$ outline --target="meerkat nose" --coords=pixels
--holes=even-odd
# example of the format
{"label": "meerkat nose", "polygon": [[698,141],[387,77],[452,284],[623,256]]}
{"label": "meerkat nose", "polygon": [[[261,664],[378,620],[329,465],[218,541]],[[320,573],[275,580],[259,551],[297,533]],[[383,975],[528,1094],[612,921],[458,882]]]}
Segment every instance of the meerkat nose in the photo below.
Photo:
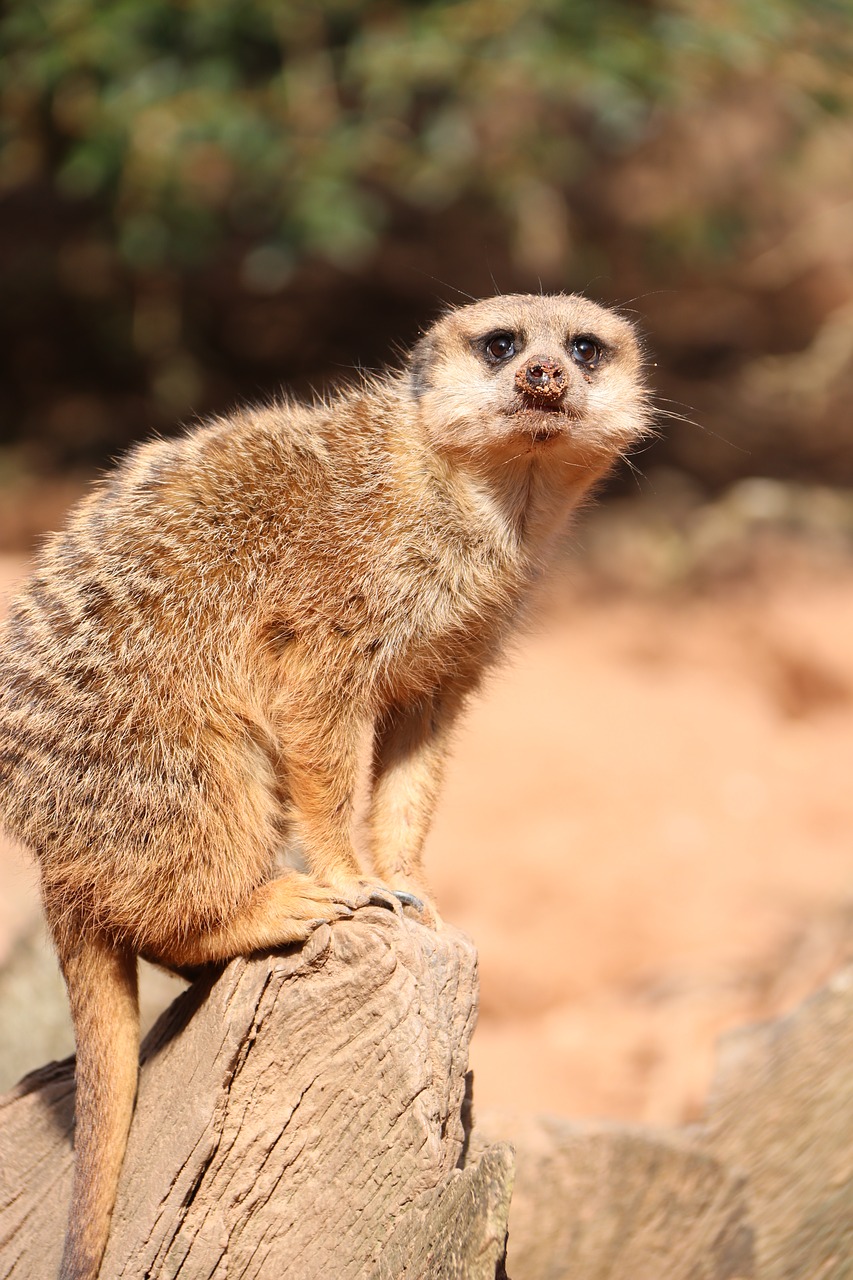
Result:
{"label": "meerkat nose", "polygon": [[540,401],[555,401],[562,397],[566,389],[566,374],[561,364],[554,359],[542,357],[532,357],[518,370],[515,380],[517,389],[526,395]]}

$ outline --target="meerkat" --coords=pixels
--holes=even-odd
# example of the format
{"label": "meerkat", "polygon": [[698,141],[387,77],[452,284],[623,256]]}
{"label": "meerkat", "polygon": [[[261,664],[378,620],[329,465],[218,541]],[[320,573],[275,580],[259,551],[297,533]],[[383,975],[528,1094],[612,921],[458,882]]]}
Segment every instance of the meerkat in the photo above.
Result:
{"label": "meerkat", "polygon": [[[37,858],[45,910],[69,993],[77,1046],[75,1169],[61,1280],[89,1280],[100,1271],[134,1101],[138,1064],[137,956],[180,972],[305,939],[320,921],[338,921],[366,902],[404,903],[429,925],[438,922],[421,859],[454,725],[466,701],[498,658],[572,510],[646,428],[648,415],[638,340],[628,320],[580,296],[502,296],[449,311],[425,333],[403,367],[310,407],[287,400],[195,426],[181,438],[138,446],[72,513],[64,531],[49,538],[0,633],[0,812],[6,826]],[[353,846],[353,796],[364,732],[372,730],[369,815],[373,871],[363,868]],[[310,872],[277,871],[281,847],[296,837]]]}

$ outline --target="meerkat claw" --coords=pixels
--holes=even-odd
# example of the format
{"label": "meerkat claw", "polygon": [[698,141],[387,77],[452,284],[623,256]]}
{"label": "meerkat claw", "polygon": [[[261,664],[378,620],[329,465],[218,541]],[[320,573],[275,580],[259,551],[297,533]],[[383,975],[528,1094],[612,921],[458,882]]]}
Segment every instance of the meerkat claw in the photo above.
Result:
{"label": "meerkat claw", "polygon": [[403,906],[410,906],[419,912],[424,912],[424,903],[420,898],[409,892],[401,890],[392,890],[393,894]]}
{"label": "meerkat claw", "polygon": [[370,890],[368,901],[368,905],[378,906],[389,910],[399,915],[402,915],[402,907],[399,900],[399,895],[392,891],[378,887]]}
{"label": "meerkat claw", "polygon": [[349,909],[350,915],[367,906],[376,906],[402,915],[402,905],[396,893],[381,883],[374,880],[360,880],[338,885],[334,891],[336,902],[345,904]]}

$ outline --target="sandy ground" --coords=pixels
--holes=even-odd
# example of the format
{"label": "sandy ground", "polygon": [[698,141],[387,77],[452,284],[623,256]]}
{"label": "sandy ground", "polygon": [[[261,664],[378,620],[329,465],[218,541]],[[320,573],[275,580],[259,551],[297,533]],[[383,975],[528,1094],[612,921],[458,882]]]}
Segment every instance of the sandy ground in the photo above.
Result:
{"label": "sandy ground", "polygon": [[[481,955],[482,1010],[473,1050],[478,1105],[676,1123],[696,1117],[708,1089],[716,1037],[729,1027],[784,1011],[817,986],[853,948],[853,787],[850,780],[853,751],[853,565],[815,574],[795,569],[704,595],[599,596],[561,585],[538,632],[518,645],[509,668],[494,679],[462,730],[429,849],[429,863],[443,915],[475,938]],[[0,960],[38,911],[31,870],[8,845],[0,846]],[[0,561],[0,591],[21,571],[21,561]]]}

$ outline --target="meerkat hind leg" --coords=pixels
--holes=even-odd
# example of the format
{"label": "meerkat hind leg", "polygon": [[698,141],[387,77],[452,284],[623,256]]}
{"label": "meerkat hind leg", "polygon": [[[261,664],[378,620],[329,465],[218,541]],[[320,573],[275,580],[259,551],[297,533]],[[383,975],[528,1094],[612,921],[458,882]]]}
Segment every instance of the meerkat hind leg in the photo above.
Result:
{"label": "meerkat hind leg", "polygon": [[351,917],[359,902],[348,898],[338,890],[317,884],[312,878],[295,871],[290,871],[254,890],[247,902],[223,924],[210,929],[198,930],[182,938],[159,939],[143,948],[145,957],[153,962],[178,971],[193,970],[208,964],[222,963],[236,957],[304,941],[320,923]]}

